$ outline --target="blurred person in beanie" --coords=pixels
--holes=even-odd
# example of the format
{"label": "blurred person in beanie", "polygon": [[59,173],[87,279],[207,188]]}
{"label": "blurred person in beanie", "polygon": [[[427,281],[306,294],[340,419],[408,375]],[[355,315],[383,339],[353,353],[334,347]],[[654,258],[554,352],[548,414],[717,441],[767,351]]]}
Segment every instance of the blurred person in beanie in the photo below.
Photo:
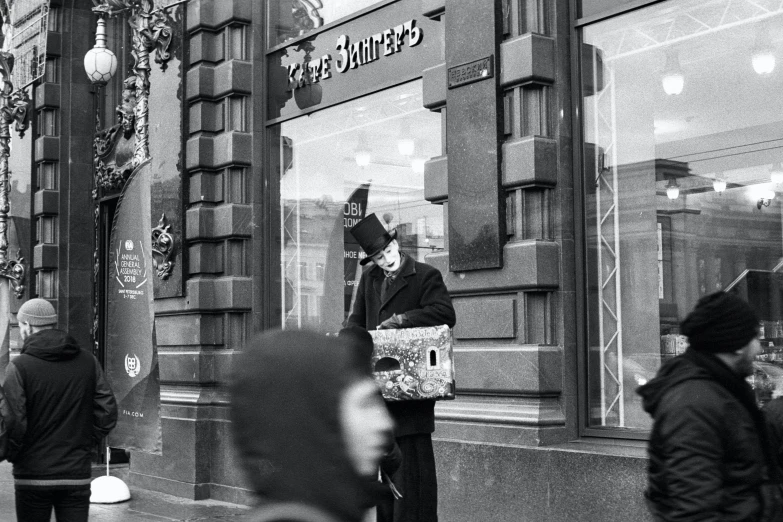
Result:
{"label": "blurred person in beanie", "polygon": [[8,364],[4,386],[8,402],[16,420],[9,442],[15,489],[16,512],[18,520],[28,522],[49,522],[53,508],[57,521],[88,521],[91,474],[92,448],[115,426],[117,418],[117,404],[98,361],[91,353],[80,348],[76,341],[64,331],[56,329],[57,315],[52,304],[43,299],[31,299],[22,305],[17,314],[20,335],[23,342],[21,354]]}
{"label": "blurred person in beanie", "polygon": [[392,438],[392,421],[386,410],[378,388],[370,377],[368,368],[360,363],[353,343],[348,339],[299,330],[265,332],[251,340],[236,357],[231,385],[231,415],[233,438],[250,487],[258,497],[259,505],[250,518],[253,522],[360,522],[369,508],[376,504],[380,486],[376,480],[379,462],[388,449]]}
{"label": "blurred person in beanie", "polygon": [[754,357],[762,352],[758,338],[759,321],[753,309],[742,299],[731,293],[717,292],[701,298],[680,326],[681,333],[688,337],[689,346],[685,353],[664,363],[655,378],[637,390],[643,400],[643,407],[652,417],[654,422],[648,445],[648,487],[645,494],[649,509],[656,521],[763,521],[780,519],[769,513],[777,507],[763,500],[765,488],[770,479],[770,464],[773,458],[764,418],[757,405],[755,395],[746,378],[752,374]]}
{"label": "blurred person in beanie", "polygon": [[[454,328],[456,316],[450,297],[440,272],[430,265],[416,261],[400,250],[396,230],[387,231],[376,215],[372,213],[349,230],[367,255],[359,262],[362,266],[372,261],[374,266],[364,271],[360,280],[352,311],[345,325],[368,329],[391,329],[447,325]],[[401,491],[403,497],[381,503],[378,508],[378,522],[437,522],[437,484],[434,455],[431,436],[434,431],[434,400],[429,400],[386,402],[395,423],[395,439],[402,453],[402,464],[391,480]]]}

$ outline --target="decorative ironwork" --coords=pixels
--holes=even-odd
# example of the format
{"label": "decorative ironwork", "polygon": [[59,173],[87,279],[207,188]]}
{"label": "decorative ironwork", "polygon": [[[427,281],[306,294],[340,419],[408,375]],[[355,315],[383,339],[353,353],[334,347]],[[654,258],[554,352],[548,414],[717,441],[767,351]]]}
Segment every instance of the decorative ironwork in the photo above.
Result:
{"label": "decorative ironwork", "polygon": [[167,62],[170,60],[171,56],[168,50],[171,44],[172,37],[171,18],[166,11],[161,10],[153,12],[149,15],[142,15],[142,18],[150,17],[145,22],[145,26],[138,29],[146,48],[155,50],[155,62],[159,64],[164,72],[167,67]]}
{"label": "decorative ironwork", "polygon": [[16,123],[15,127],[21,138],[28,127],[28,108],[30,100],[26,93],[14,92],[14,87],[11,80],[14,58],[10,53],[0,52],[0,73],[2,77],[2,89],[0,93],[0,276],[9,280],[14,288],[17,298],[22,298],[24,291],[24,283],[25,270],[20,251],[17,255],[18,260],[9,260],[7,255],[8,247],[8,215],[10,211],[9,191],[10,187],[9,159],[10,155],[10,129],[11,123]]}
{"label": "decorative ironwork", "polygon": [[132,75],[124,80],[123,99],[116,109],[118,124],[97,133],[94,139],[94,172],[95,180],[93,194],[94,199],[98,197],[98,190],[122,190],[133,169],[132,160],[135,153],[135,142],[136,76]]}
{"label": "decorative ironwork", "polygon": [[[97,202],[100,190],[121,190],[135,167],[150,159],[149,144],[149,117],[150,66],[149,53],[155,51],[155,61],[164,71],[171,56],[169,49],[173,35],[171,18],[166,10],[188,0],[178,0],[155,10],[152,0],[93,0],[93,12],[105,16],[127,15],[132,32],[132,55],[134,59],[133,74],[123,81],[123,100],[116,110],[118,123],[111,128],[97,132],[94,142],[94,157],[95,173],[93,197]],[[174,265],[171,259],[174,249],[173,236],[168,232],[170,225],[164,225],[165,215],[153,233],[153,260],[159,276],[163,279],[168,278]],[[98,280],[100,273],[99,235],[100,219],[100,206],[96,203],[94,210],[94,224],[96,235],[94,258],[94,283],[93,340],[96,351],[98,346]],[[98,120],[96,129],[101,128]]]}
{"label": "decorative ironwork", "polygon": [[17,253],[17,259],[13,260],[5,259],[0,262],[0,276],[9,280],[14,290],[16,296],[19,300],[23,297],[25,289],[25,284],[24,284],[26,272],[24,265],[24,259],[21,255],[21,249]]}
{"label": "decorative ironwork", "polygon": [[153,228],[151,236],[152,242],[153,266],[156,268],[158,277],[165,280],[169,277],[174,265],[171,259],[174,252],[174,238],[169,231],[170,225],[166,223],[166,213],[162,214],[157,226]]}

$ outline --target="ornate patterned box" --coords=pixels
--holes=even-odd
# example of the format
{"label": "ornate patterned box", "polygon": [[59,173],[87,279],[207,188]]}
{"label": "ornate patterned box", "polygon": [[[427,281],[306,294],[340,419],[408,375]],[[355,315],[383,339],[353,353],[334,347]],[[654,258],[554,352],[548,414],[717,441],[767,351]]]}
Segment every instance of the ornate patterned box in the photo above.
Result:
{"label": "ornate patterned box", "polygon": [[455,398],[455,381],[451,330],[445,325],[441,326],[370,331],[374,341],[374,348],[372,360],[374,377],[385,399],[391,401],[432,399],[439,400]]}

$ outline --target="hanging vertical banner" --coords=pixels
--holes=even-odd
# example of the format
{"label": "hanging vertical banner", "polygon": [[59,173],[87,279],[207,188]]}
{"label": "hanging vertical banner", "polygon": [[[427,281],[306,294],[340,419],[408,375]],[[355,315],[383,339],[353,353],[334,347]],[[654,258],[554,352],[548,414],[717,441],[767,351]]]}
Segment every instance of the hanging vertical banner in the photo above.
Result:
{"label": "hanging vertical banner", "polygon": [[363,184],[352,193],[345,204],[343,222],[343,240],[344,246],[343,263],[344,273],[343,277],[344,285],[344,318],[348,317],[354,292],[359,282],[357,275],[357,268],[360,258],[364,256],[364,252],[357,241],[350,232],[351,228],[357,224],[365,217],[369,191],[369,185]]}
{"label": "hanging vertical banner", "polygon": [[109,436],[109,446],[158,454],[162,452],[160,416],[160,389],[154,318],[153,287],[154,268],[152,263],[151,230],[150,164],[146,161],[132,173],[124,189],[118,205],[110,240],[109,275],[107,286],[106,373],[118,403],[119,414],[117,426]]}
{"label": "hanging vertical banner", "polygon": [[328,246],[324,278],[323,303],[321,318],[321,326],[325,331],[336,332],[343,324],[349,313],[353,295],[358,279],[356,274],[359,260],[363,252],[349,231],[352,226],[363,218],[365,214],[369,190],[369,184],[362,184],[352,192],[346,200],[333,202],[329,209],[330,213],[334,212],[335,218],[328,238]]}

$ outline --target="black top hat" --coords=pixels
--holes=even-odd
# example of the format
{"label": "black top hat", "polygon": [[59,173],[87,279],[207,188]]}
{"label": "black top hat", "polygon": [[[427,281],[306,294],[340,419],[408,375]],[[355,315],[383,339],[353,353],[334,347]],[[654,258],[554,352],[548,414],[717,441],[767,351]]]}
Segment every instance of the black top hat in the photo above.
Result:
{"label": "black top hat", "polygon": [[396,229],[389,232],[385,228],[374,212],[362,220],[349,230],[350,232],[357,241],[367,255],[360,261],[360,265],[364,265],[370,261],[373,256],[385,248],[392,240],[396,239],[397,235]]}

